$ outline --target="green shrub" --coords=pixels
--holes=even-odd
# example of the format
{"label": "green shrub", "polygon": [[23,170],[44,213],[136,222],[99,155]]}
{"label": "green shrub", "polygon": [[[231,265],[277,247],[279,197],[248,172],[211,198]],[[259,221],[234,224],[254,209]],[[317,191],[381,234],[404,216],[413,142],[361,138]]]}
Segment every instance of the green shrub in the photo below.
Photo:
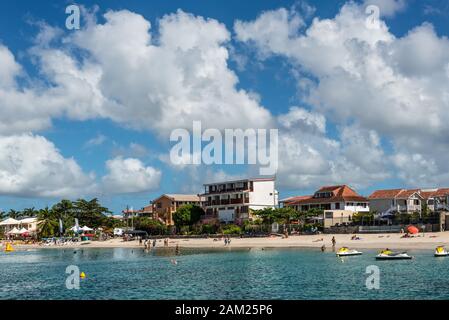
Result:
{"label": "green shrub", "polygon": [[204,224],[203,226],[202,224],[201,233],[204,234],[215,234],[217,231],[217,226],[213,224]]}
{"label": "green shrub", "polygon": [[232,224],[229,224],[222,227],[223,234],[241,234],[242,232],[242,230],[240,226]]}

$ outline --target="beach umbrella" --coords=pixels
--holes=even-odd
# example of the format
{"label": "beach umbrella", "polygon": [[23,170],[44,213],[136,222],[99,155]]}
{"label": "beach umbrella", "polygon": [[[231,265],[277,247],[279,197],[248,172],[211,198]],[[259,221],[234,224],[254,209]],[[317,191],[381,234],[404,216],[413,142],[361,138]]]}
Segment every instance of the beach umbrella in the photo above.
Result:
{"label": "beach umbrella", "polygon": [[412,225],[407,228],[408,233],[413,234],[417,234],[419,232],[418,228]]}

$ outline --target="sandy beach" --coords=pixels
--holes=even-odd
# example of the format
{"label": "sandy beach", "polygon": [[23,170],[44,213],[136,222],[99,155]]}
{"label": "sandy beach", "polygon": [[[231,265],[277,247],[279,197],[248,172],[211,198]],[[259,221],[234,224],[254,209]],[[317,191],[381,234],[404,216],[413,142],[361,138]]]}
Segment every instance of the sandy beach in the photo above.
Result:
{"label": "sandy beach", "polygon": [[[384,249],[382,248],[399,249],[433,249],[439,245],[445,245],[449,246],[449,231],[447,232],[441,232],[418,234],[411,238],[401,238],[402,234],[358,234],[359,240],[351,240],[352,235],[348,234],[338,234],[334,235],[330,234],[289,236],[288,238],[284,238],[275,236],[260,238],[232,238],[231,244],[225,247],[237,248],[319,248],[324,244],[327,249],[332,249],[332,244],[331,239],[335,235],[336,243],[336,248],[344,246],[351,248]],[[224,241],[220,238],[212,238],[190,239],[169,239],[169,246],[174,247],[177,245],[182,248],[225,248]],[[144,248],[138,241],[124,241],[120,238],[103,241],[94,241],[81,245],[72,245],[68,247],[98,248]],[[36,244],[34,245],[22,245],[15,243],[16,249],[25,248],[66,248],[69,246],[45,246]],[[163,247],[163,239],[157,240],[157,247]]]}

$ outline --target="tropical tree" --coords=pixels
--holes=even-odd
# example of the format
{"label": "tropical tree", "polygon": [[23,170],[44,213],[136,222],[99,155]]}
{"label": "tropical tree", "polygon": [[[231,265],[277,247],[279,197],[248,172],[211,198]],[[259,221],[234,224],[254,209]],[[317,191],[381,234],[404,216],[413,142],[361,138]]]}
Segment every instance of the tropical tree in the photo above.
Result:
{"label": "tropical tree", "polygon": [[19,211],[12,209],[10,209],[7,214],[9,218],[17,219],[21,217],[22,213]]}
{"label": "tropical tree", "polygon": [[162,223],[149,217],[137,217],[134,222],[135,224],[135,229],[145,231],[151,234],[161,235],[166,234],[167,230],[167,226]]}
{"label": "tropical tree", "polygon": [[204,213],[204,211],[201,207],[191,204],[187,204],[182,206],[173,214],[173,218],[174,222],[177,227],[188,226],[192,225],[199,221],[201,217]]}
{"label": "tropical tree", "polygon": [[34,210],[36,209],[33,207],[29,208],[26,208],[21,212],[20,217],[36,217],[38,213],[38,210]]}
{"label": "tropical tree", "polygon": [[255,215],[260,219],[262,219],[263,223],[267,224],[271,224],[275,222],[283,224],[289,224],[291,220],[297,220],[301,218],[301,214],[292,207],[284,207],[282,208],[267,208],[255,211]]}
{"label": "tropical tree", "polygon": [[38,211],[38,233],[39,237],[50,237],[55,236],[58,230],[58,221],[55,217],[54,212],[52,212],[52,210],[47,207]]}
{"label": "tropical tree", "polygon": [[101,206],[97,198],[88,201],[84,199],[79,199],[73,203],[74,217],[78,218],[80,224],[87,225],[94,228],[98,227],[105,223],[106,219],[106,214],[112,213],[108,208]]}
{"label": "tropical tree", "polygon": [[56,219],[61,219],[64,229],[67,229],[73,226],[74,220],[74,207],[72,201],[64,199],[54,205],[51,209],[54,214]]}

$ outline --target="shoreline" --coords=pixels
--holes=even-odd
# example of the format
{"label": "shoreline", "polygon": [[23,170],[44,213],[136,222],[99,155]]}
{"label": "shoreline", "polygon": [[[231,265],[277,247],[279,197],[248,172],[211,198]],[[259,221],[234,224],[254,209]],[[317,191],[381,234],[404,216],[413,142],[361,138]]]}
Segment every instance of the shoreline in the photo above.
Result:
{"label": "shoreline", "polygon": [[[330,234],[308,235],[293,235],[286,238],[274,237],[252,238],[231,238],[231,244],[225,246],[221,238],[196,238],[180,239],[169,238],[169,243],[168,247],[164,247],[163,240],[158,238],[156,248],[175,248],[177,245],[181,248],[194,249],[238,249],[265,248],[269,249],[282,248],[291,248],[318,249],[325,245],[327,251],[332,250],[331,238],[335,236],[337,249],[343,246],[356,249],[383,249],[387,248],[394,249],[433,249],[440,245],[447,245],[449,248],[449,231],[444,232],[438,232],[419,234],[411,238],[401,238],[402,234],[395,233],[385,234],[356,234],[361,240],[351,240],[352,234]],[[57,245],[47,246],[36,244],[13,244],[14,248],[18,250],[23,249],[49,249],[92,248],[144,248],[142,243],[140,245],[138,240],[128,241],[124,241],[120,238],[103,241],[92,241],[86,244],[66,245]],[[4,245],[5,241],[1,243]]]}

